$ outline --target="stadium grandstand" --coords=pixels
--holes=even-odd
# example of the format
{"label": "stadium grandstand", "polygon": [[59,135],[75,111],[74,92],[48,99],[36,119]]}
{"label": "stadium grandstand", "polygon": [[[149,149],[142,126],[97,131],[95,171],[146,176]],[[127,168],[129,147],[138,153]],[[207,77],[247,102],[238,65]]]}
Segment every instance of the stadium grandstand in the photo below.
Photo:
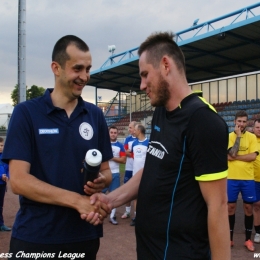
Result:
{"label": "stadium grandstand", "polygon": [[[199,24],[197,19],[190,28],[176,33],[176,41],[184,53],[186,61],[186,71],[188,82],[193,91],[202,91],[203,97],[215,107],[217,111],[226,121],[230,131],[234,130],[233,126],[234,116],[237,111],[242,109],[247,111],[249,115],[249,131],[254,119],[260,117],[260,2],[204,23]],[[148,136],[150,132],[149,124],[152,117],[153,109],[150,105],[149,100],[139,89],[140,81],[138,63],[139,58],[137,54],[138,47],[118,54],[113,53],[99,69],[92,72],[90,81],[88,84],[99,89],[109,89],[117,92],[116,96],[109,102],[103,103],[97,100],[97,104],[104,112],[108,125],[114,124],[118,126],[120,135],[123,137],[127,135],[127,126],[131,120],[139,121],[146,125]]]}

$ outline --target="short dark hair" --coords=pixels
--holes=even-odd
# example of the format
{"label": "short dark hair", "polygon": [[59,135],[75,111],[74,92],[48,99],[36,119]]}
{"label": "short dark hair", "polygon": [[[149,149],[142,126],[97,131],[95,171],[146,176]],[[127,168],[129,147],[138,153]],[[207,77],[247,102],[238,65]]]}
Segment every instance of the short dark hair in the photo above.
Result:
{"label": "short dark hair", "polygon": [[260,118],[258,118],[254,120],[254,126],[256,122],[260,123]]}
{"label": "short dark hair", "polygon": [[111,129],[116,129],[118,132],[118,130],[117,126],[113,125],[109,126],[109,132],[110,130]]}
{"label": "short dark hair", "polygon": [[178,46],[174,40],[175,34],[171,32],[158,32],[151,34],[140,46],[138,52],[139,57],[143,52],[147,51],[147,62],[153,65],[153,67],[158,68],[160,62],[163,56],[166,55],[170,56],[174,61],[179,71],[183,71],[185,73],[186,70],[185,65],[185,58],[183,53],[179,46]]}
{"label": "short dark hair", "polygon": [[240,110],[236,113],[235,117],[235,121],[238,117],[247,117],[248,120],[248,113],[247,115],[246,111],[242,110]]}
{"label": "short dark hair", "polygon": [[141,124],[137,124],[137,128],[139,129],[142,134],[145,134],[146,130],[144,126]]}
{"label": "short dark hair", "polygon": [[0,137],[0,143],[4,142],[4,138]]}
{"label": "short dark hair", "polygon": [[61,67],[63,68],[67,60],[71,59],[66,51],[66,50],[69,45],[74,45],[80,50],[85,52],[89,51],[89,48],[87,44],[82,40],[78,37],[73,35],[66,35],[58,40],[55,45],[52,54],[52,61],[54,61],[60,64]]}

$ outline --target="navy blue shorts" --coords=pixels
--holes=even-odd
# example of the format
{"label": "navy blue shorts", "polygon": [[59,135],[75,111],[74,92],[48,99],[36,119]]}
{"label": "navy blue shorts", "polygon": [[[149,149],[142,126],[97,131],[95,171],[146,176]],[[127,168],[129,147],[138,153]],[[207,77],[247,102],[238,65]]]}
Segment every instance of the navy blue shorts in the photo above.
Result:
{"label": "navy blue shorts", "polygon": [[228,185],[227,189],[228,191],[228,203],[234,203],[237,201],[238,195],[241,191],[243,202],[246,203],[250,204],[256,201],[255,185],[255,181],[253,180],[231,180],[229,178],[227,183]]}
{"label": "navy blue shorts", "polygon": [[125,183],[131,179],[133,175],[133,171],[127,171],[126,169],[124,179],[124,183]]}
{"label": "navy blue shorts", "polygon": [[112,182],[111,182],[109,187],[102,190],[103,193],[106,193],[107,191],[111,192],[116,189],[120,187],[120,174],[118,173],[112,173]]}
{"label": "navy blue shorts", "polygon": [[259,201],[260,201],[260,182],[255,181],[255,188],[256,198],[256,202]]}

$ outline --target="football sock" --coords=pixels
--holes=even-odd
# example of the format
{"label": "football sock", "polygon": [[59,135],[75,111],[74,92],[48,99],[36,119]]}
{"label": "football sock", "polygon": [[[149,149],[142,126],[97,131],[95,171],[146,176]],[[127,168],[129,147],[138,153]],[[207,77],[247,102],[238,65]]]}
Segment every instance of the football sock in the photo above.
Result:
{"label": "football sock", "polygon": [[233,241],[233,233],[235,222],[235,214],[233,215],[229,215],[229,219],[230,231],[230,240]]}
{"label": "football sock", "polygon": [[245,225],[245,231],[246,241],[250,239],[251,239],[252,230],[253,224],[253,215],[249,216],[247,216],[245,215],[244,223]]}
{"label": "football sock", "polygon": [[112,209],[110,216],[110,218],[113,218],[114,217],[116,212],[116,208]]}
{"label": "football sock", "polygon": [[256,226],[254,226],[255,230],[256,233],[260,234],[260,225]]}

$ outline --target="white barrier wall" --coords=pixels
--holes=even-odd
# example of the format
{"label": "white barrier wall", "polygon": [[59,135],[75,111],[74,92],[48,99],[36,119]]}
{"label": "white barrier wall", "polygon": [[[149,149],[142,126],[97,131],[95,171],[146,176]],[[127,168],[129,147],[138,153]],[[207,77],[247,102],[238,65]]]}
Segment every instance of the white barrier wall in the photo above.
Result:
{"label": "white barrier wall", "polygon": [[4,126],[7,130],[9,122],[10,118],[11,115],[13,111],[13,107],[12,105],[7,103],[8,104],[0,104],[0,127],[3,126]]}

